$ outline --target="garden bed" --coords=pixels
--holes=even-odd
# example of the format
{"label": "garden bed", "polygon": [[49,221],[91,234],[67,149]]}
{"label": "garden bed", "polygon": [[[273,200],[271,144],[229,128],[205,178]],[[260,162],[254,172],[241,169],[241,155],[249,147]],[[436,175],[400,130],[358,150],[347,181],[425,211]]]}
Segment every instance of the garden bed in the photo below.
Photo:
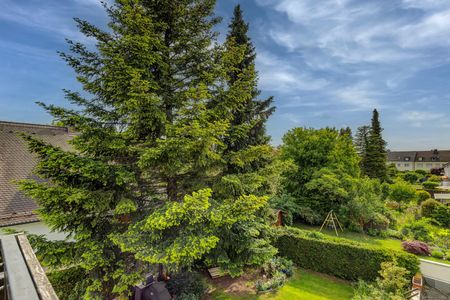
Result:
{"label": "garden bed", "polygon": [[[237,279],[225,278],[218,280],[209,280],[210,288],[210,292],[205,299],[212,300],[271,300],[294,299],[306,299],[315,300],[334,299],[339,300],[350,299],[353,294],[353,289],[350,282],[331,276],[303,269],[296,269],[293,277],[289,279],[287,283],[278,291],[258,294],[254,288],[249,292],[248,287],[253,286],[256,279],[255,273],[245,275]],[[245,287],[242,289],[236,289],[236,287]]]}

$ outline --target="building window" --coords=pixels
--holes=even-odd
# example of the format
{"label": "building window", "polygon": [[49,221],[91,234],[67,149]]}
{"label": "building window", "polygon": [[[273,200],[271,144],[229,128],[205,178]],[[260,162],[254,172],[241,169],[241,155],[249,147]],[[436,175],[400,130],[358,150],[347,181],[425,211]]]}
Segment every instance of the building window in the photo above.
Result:
{"label": "building window", "polygon": [[409,167],[410,164],[409,163],[405,163],[404,165],[405,167]]}
{"label": "building window", "polygon": [[418,160],[419,161],[423,161],[423,157],[419,157]]}
{"label": "building window", "polygon": [[397,166],[400,167],[402,165],[399,163],[397,163]]}
{"label": "building window", "polygon": [[410,157],[405,157],[405,161],[410,161]]}
{"label": "building window", "polygon": [[417,167],[423,167],[423,164],[421,163],[419,163],[418,162]]}
{"label": "building window", "polygon": [[426,167],[432,167],[432,164],[430,163],[428,163],[427,162]]}

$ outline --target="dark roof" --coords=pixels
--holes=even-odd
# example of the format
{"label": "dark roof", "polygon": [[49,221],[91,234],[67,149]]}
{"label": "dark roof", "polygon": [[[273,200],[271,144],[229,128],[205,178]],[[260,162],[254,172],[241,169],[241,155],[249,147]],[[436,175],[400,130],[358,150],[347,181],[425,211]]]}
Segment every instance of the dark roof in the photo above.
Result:
{"label": "dark roof", "polygon": [[437,161],[438,162],[450,162],[450,150],[432,150],[428,151],[418,151],[417,153],[417,157],[418,161],[431,162]]}
{"label": "dark roof", "polygon": [[67,128],[54,126],[31,124],[0,121],[0,226],[4,226],[37,221],[38,219],[34,211],[37,207],[34,201],[23,194],[13,182],[17,180],[31,178],[38,179],[32,173],[33,169],[36,164],[36,157],[28,151],[27,143],[17,134],[21,132],[28,133],[54,145],[67,150],[71,148],[67,142],[71,137]]}
{"label": "dark roof", "polygon": [[[388,161],[405,161],[426,162],[450,162],[450,150],[441,150],[433,149],[435,150],[421,151],[388,151]],[[407,159],[409,156],[409,160]]]}
{"label": "dark roof", "polygon": [[416,152],[414,151],[388,151],[387,153],[388,157],[387,160],[390,161],[414,161],[416,157]]}

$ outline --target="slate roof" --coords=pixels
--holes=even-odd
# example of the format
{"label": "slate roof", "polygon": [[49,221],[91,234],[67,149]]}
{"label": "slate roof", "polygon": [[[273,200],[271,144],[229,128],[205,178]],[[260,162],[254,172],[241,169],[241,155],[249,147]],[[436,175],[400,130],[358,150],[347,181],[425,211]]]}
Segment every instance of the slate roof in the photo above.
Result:
{"label": "slate roof", "polygon": [[388,151],[387,154],[388,157],[387,158],[388,161],[415,161],[417,152],[413,151]]}
{"label": "slate roof", "polygon": [[387,151],[388,158],[386,159],[389,161],[403,161],[426,162],[450,162],[450,150],[441,150],[433,149],[435,150],[423,151]]}
{"label": "slate roof", "polygon": [[71,137],[68,128],[44,125],[20,123],[0,121],[0,226],[5,226],[38,221],[37,215],[33,212],[37,207],[34,201],[23,194],[13,182],[17,180],[33,178],[38,179],[33,173],[33,169],[36,164],[36,157],[28,151],[27,144],[17,133],[24,132],[34,135],[43,140],[66,150],[71,149],[67,142]]}

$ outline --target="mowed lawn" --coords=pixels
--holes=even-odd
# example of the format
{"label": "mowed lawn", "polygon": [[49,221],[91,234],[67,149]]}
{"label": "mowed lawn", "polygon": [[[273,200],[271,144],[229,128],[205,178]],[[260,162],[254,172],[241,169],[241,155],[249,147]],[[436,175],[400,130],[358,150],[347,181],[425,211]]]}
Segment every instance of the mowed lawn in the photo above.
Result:
{"label": "mowed lawn", "polygon": [[353,289],[350,283],[330,276],[302,269],[297,269],[293,277],[280,289],[276,292],[265,293],[256,295],[229,295],[222,291],[217,291],[211,295],[211,299],[224,300],[294,300],[298,299],[313,300],[325,300],[329,299],[338,300],[350,299],[353,294]]}
{"label": "mowed lawn", "polygon": [[[393,250],[403,250],[401,246],[401,241],[397,239],[389,238],[373,237],[365,234],[353,232],[346,230],[342,231],[338,230],[338,237],[341,238],[350,240],[362,243],[370,244],[371,245]],[[319,232],[320,227],[315,226],[311,226],[303,224],[295,224],[294,227],[306,230],[315,231]],[[327,228],[322,230],[321,233],[334,237],[336,237],[335,231]]]}

